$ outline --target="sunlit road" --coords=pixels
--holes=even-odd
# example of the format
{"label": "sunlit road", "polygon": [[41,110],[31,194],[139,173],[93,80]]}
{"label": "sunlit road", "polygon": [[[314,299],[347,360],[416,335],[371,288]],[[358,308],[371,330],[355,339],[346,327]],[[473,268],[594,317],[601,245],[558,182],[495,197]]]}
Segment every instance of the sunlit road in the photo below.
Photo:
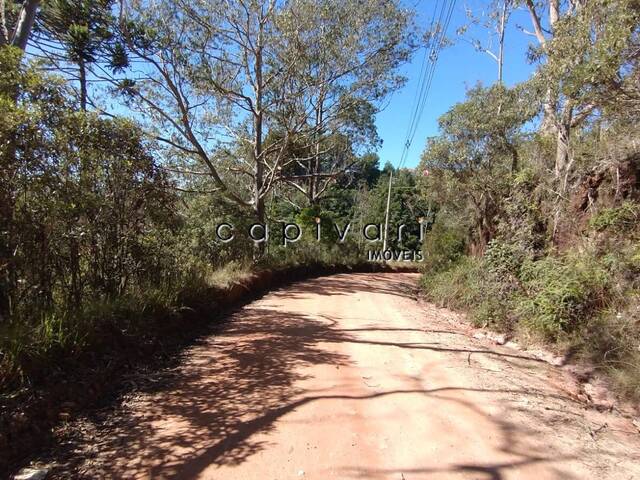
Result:
{"label": "sunlit road", "polygon": [[278,290],[236,312],[222,333],[206,338],[187,351],[179,366],[130,398],[106,423],[96,425],[74,456],[74,461],[56,473],[62,477],[257,479],[424,479],[429,478],[522,479],[640,478],[639,434],[626,418],[588,408],[577,396],[575,387],[560,370],[519,351],[472,338],[451,312],[415,301],[416,274],[339,274],[304,282]]}

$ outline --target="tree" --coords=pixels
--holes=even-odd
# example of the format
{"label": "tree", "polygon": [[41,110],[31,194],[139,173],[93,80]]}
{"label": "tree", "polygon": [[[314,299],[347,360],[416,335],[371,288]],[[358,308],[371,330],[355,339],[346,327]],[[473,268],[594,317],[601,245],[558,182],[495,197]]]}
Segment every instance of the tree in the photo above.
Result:
{"label": "tree", "polygon": [[[293,150],[312,151],[314,161],[318,160],[328,139],[335,143],[338,134],[354,123],[345,119],[356,103],[394,88],[392,73],[407,56],[408,16],[393,2],[347,0],[318,8],[314,2],[300,1],[285,3],[251,0],[231,4],[221,1],[194,3],[180,2],[136,3],[123,30],[123,37],[133,58],[142,59],[149,67],[143,71],[136,71],[136,79],[119,79],[119,88],[131,100],[131,106],[145,115],[148,128],[186,172],[204,167],[216,189],[238,204],[252,211],[257,222],[265,221],[265,200],[275,183],[300,179],[284,178],[287,167],[301,159],[290,155]],[[322,38],[322,24],[314,25],[314,18],[331,28],[332,52],[349,49],[337,58],[328,54],[319,55],[315,43]],[[315,179],[326,174],[315,169],[310,173]],[[390,32],[379,37],[375,32]]]}
{"label": "tree", "polygon": [[360,147],[367,150],[379,144],[374,122],[377,106],[388,94],[401,86],[405,79],[397,74],[397,69],[408,57],[413,48],[409,20],[405,12],[400,11],[395,2],[314,1],[300,0],[295,3],[295,8],[285,11],[285,21],[293,23],[292,14],[300,19],[288,40],[286,55],[299,58],[294,67],[292,81],[300,95],[301,107],[308,113],[306,147],[298,150],[303,155],[295,155],[296,174],[284,176],[287,182],[306,196],[309,204],[314,204],[338,176],[355,165],[354,155]]}
{"label": "tree", "polygon": [[[525,86],[508,89],[498,84],[490,88],[476,87],[468,91],[466,101],[453,107],[439,119],[440,136],[429,140],[421,160],[419,170],[429,169],[430,175],[421,180],[427,196],[435,205],[445,205],[450,209],[443,214],[459,216],[470,230],[472,238],[471,245],[475,253],[482,253],[488,243],[494,236],[498,217],[502,210],[502,199],[508,195],[510,176],[519,170],[518,146],[522,138],[521,127],[535,115],[537,108]],[[496,115],[494,107],[500,101],[502,105],[501,112]]]}
{"label": "tree", "polygon": [[[370,190],[361,191],[359,196],[362,201],[356,204],[354,213],[360,232],[367,223],[382,225],[381,234],[384,238],[384,223],[386,215],[389,183],[389,176],[393,172],[393,180],[391,192],[389,199],[389,219],[386,244],[388,249],[411,249],[420,250],[419,227],[419,219],[429,216],[429,209],[426,201],[418,192],[415,172],[409,169],[396,169],[390,163],[386,163],[377,180]],[[398,236],[398,228],[404,224],[400,238]]]}
{"label": "tree", "polygon": [[79,96],[81,110],[86,110],[88,96],[87,85],[87,78],[88,68],[101,57],[106,63],[110,62],[111,53],[115,47],[109,43],[114,37],[112,30],[115,21],[111,13],[114,0],[83,0],[79,1],[63,0],[49,0],[43,6],[37,20],[33,42],[37,46],[39,51],[37,55],[42,56],[54,65],[59,72],[67,73],[64,63],[70,62],[76,66],[78,72],[69,72],[73,78],[78,80],[80,88]]}
{"label": "tree", "polygon": [[[472,10],[466,9],[467,17],[469,18],[471,25],[482,25],[489,33],[488,41],[486,43],[477,38],[467,39],[465,35],[469,29],[469,25],[465,25],[457,29],[457,34],[472,45],[478,52],[482,52],[486,54],[496,62],[497,66],[497,84],[503,84],[504,54],[506,28],[511,12],[514,6],[512,0],[499,0],[491,4],[488,13],[483,13],[481,17],[476,16]],[[497,48],[493,46],[495,40],[497,43]]]}
{"label": "tree", "polygon": [[[570,143],[572,130],[595,114],[609,95],[602,96],[603,90],[622,83],[631,72],[627,67],[630,59],[636,54],[628,46],[638,35],[638,26],[640,19],[637,3],[632,0],[615,1],[597,0],[586,2],[571,0],[565,5],[558,0],[550,0],[536,4],[531,0],[526,0],[525,4],[529,11],[534,30],[531,34],[537,39],[539,46],[533,53],[533,58],[546,61],[536,77],[545,95],[543,106],[544,118],[540,128],[543,133],[553,133],[556,137],[556,152],[554,168],[556,179],[560,183],[561,191],[565,190],[572,163]],[[543,7],[548,8],[548,15],[543,14]]]}
{"label": "tree", "polygon": [[0,0],[0,47],[8,45],[14,46],[23,51],[25,50],[35,21],[37,12],[40,5],[40,0],[26,0],[22,2],[11,2],[7,8],[6,0]]}
{"label": "tree", "polygon": [[0,52],[0,114],[4,120],[0,127],[0,315],[16,321],[38,321],[43,314],[57,310],[63,316],[82,308],[88,296],[95,300],[123,295],[134,279],[139,282],[161,262],[157,246],[163,243],[150,237],[166,238],[174,216],[172,212],[175,198],[168,186],[167,177],[158,169],[150,146],[141,140],[141,133],[132,122],[121,119],[103,119],[91,113],[73,111],[61,79],[44,77],[29,62],[21,62],[22,54],[17,48],[2,48]]}

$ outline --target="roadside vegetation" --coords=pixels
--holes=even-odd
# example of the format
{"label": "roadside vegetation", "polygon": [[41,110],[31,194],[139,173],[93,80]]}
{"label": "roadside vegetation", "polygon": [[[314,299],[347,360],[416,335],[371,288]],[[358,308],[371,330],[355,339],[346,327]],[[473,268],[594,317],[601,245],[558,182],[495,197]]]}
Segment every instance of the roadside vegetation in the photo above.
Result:
{"label": "roadside vegetation", "polygon": [[429,177],[419,177],[424,198],[437,207],[437,220],[425,245],[426,259],[423,285],[427,298],[441,305],[466,311],[475,324],[511,333],[526,342],[542,342],[588,361],[610,376],[622,394],[640,400],[640,145],[637,138],[640,115],[639,52],[640,7],[637,2],[596,0],[588,2],[544,2],[527,4],[539,44],[529,52],[538,69],[529,81],[507,88],[499,82],[492,86],[476,86],[468,90],[466,101],[454,106],[440,118],[440,135],[428,141],[419,169],[429,169]]}
{"label": "roadside vegetation", "polygon": [[[380,143],[373,121],[381,103],[405,82],[398,70],[422,42],[411,13],[394,2],[365,1],[325,2],[229,2],[135,2],[50,0],[1,3],[0,56],[0,388],[2,413],[11,415],[18,404],[92,356],[109,362],[110,356],[127,355],[132,343],[160,342],[170,328],[183,321],[188,332],[191,311],[207,318],[220,310],[212,299],[257,272],[304,266],[309,268],[363,264],[365,243],[357,233],[366,222],[383,221],[390,164],[381,169],[375,150]],[[405,189],[392,194],[393,221],[419,214],[415,191]],[[300,241],[282,246],[281,223],[296,223],[304,230]],[[249,225],[266,223],[271,231],[267,242],[256,244],[248,237]],[[216,227],[224,222],[234,226],[235,240],[226,243],[216,236]],[[412,172],[394,172],[402,186],[416,186]],[[351,221],[351,234],[339,245],[334,223],[342,229]],[[324,231],[320,243],[313,236],[319,220]],[[0,444],[13,441],[0,435]]]}

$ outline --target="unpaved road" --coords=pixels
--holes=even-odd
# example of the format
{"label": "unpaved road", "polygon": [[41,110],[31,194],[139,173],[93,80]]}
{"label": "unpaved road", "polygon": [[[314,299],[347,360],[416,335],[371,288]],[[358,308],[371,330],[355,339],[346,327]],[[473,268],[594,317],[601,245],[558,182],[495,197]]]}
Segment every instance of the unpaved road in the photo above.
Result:
{"label": "unpaved road", "polygon": [[599,412],[578,399],[576,387],[561,370],[529,357],[525,353],[472,338],[451,312],[418,303],[412,295],[416,274],[347,274],[315,279],[281,289],[239,310],[220,334],[206,338],[188,350],[176,368],[147,381],[142,391],[128,397],[120,408],[99,422],[80,422],[78,436],[71,441],[72,456],[58,465],[57,477],[124,478],[289,479],[543,479],[640,478],[640,436],[630,421],[616,414]]}

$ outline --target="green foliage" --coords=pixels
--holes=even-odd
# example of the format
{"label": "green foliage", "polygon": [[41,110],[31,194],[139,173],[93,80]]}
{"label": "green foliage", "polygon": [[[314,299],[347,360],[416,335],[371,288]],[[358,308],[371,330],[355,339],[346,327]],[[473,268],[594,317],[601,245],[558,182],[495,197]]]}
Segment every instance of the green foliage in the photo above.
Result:
{"label": "green foliage", "polygon": [[630,398],[640,398],[640,346],[638,340],[640,336],[640,298],[636,295],[627,298],[626,304],[618,305],[618,308],[608,308],[601,312],[590,320],[585,327],[574,335],[574,341],[582,355],[606,372],[611,377],[621,393]]}
{"label": "green foliage", "polygon": [[61,84],[54,80],[38,75],[31,66],[19,64],[14,50],[1,49],[0,64],[8,69],[0,88],[0,115],[7,119],[0,129],[0,156],[2,180],[0,184],[0,298],[1,362],[6,368],[4,375],[18,374],[22,364],[55,351],[73,352],[81,348],[98,318],[90,318],[101,313],[92,306],[119,304],[124,299],[133,298],[141,308],[159,288],[171,290],[189,275],[171,249],[174,245],[177,220],[175,213],[177,198],[168,188],[170,183],[154,161],[152,145],[145,144],[135,123],[121,119],[106,120],[92,114],[74,112]]}
{"label": "green foliage", "polygon": [[619,206],[611,208],[605,208],[601,210],[596,214],[590,218],[589,223],[590,227],[598,231],[610,230],[625,231],[629,231],[637,228],[640,223],[640,205],[630,201],[625,201]]}
{"label": "green foliage", "polygon": [[431,174],[421,179],[420,184],[427,199],[440,207],[442,215],[454,215],[460,218],[460,224],[468,228],[472,235],[469,241],[470,249],[481,252],[495,235],[497,221],[501,216],[505,207],[503,199],[509,195],[512,182],[511,176],[521,168],[521,161],[518,149],[524,138],[520,128],[536,113],[536,102],[530,99],[527,85],[509,89],[498,85],[488,88],[477,86],[467,92],[467,100],[453,107],[439,119],[441,135],[429,140],[418,167],[419,171],[428,170]]}
{"label": "green foliage", "polygon": [[38,23],[37,30],[49,36],[50,40],[62,43],[66,50],[68,60],[72,62],[85,62],[90,63],[96,61],[101,49],[105,49],[108,41],[114,36],[110,29],[114,21],[111,12],[114,0],[83,0],[79,1],[59,0],[49,0],[43,4]]}
{"label": "green foliage", "polygon": [[[207,289],[242,279],[252,268],[315,264],[352,264],[362,261],[362,247],[354,238],[355,224],[348,241],[338,245],[333,222],[344,226],[356,212],[355,199],[372,187],[383,199],[386,183],[378,188],[377,156],[367,156],[362,164],[314,206],[300,209],[276,197],[268,204],[272,234],[259,264],[253,264],[254,245],[246,233],[253,220],[244,207],[225,198],[221,193],[202,194],[197,191],[211,189],[211,180],[205,176],[181,185],[189,192],[178,193],[160,162],[158,146],[146,140],[136,122],[120,118],[106,119],[93,113],[77,112],[62,81],[39,74],[32,64],[21,63],[21,52],[6,47],[0,50],[0,65],[6,73],[0,80],[0,113],[6,121],[0,125],[1,196],[0,211],[0,380],[5,386],[33,380],[51,360],[70,361],[90,349],[101,348],[101,333],[115,331],[134,337],[145,336],[145,329],[157,329],[162,318],[207,300]],[[304,239],[283,248],[277,222],[298,222],[305,232]],[[415,196],[409,189],[394,196],[392,214],[399,219]],[[227,244],[217,240],[216,227],[223,221],[234,226],[235,239]],[[322,242],[315,241],[315,217],[321,218]],[[413,186],[411,173],[398,174],[402,186]]]}
{"label": "green foliage", "polygon": [[540,46],[530,51],[530,58],[541,63],[529,81],[511,88],[476,86],[468,91],[465,101],[451,107],[439,120],[440,135],[429,138],[418,169],[430,172],[418,182],[421,194],[439,215],[425,245],[427,254],[424,286],[427,297],[441,304],[467,310],[473,322],[575,348],[617,380],[627,392],[640,396],[640,371],[638,345],[640,338],[637,321],[639,282],[640,193],[638,189],[638,146],[634,139],[638,128],[638,47],[640,43],[640,8],[636,0],[598,0],[559,5],[558,18],[550,25],[542,3],[527,2],[531,15],[542,22],[535,28]]}
{"label": "green foliage", "polygon": [[508,189],[508,193],[501,202],[501,214],[497,221],[495,232],[497,238],[502,239],[528,255],[534,256],[540,254],[548,243],[549,237],[547,230],[549,220],[545,212],[543,204],[545,198],[544,191],[546,185],[544,176],[527,164],[513,176],[513,180]]}
{"label": "green foliage", "polygon": [[304,239],[307,243],[316,241],[317,224],[319,223],[320,227],[320,241],[329,244],[335,243],[338,239],[338,235],[334,227],[333,223],[336,219],[332,216],[330,211],[324,211],[318,206],[304,208],[295,218],[295,222],[303,231]]}
{"label": "green foliage", "polygon": [[471,320],[478,326],[489,327],[567,346],[608,374],[622,393],[638,399],[640,394],[640,355],[638,350],[640,301],[638,278],[640,273],[640,244],[632,243],[618,251],[601,255],[595,250],[572,251],[561,256],[551,255],[534,259],[516,245],[493,240],[483,258],[463,257],[440,272],[426,271],[421,282],[426,298],[440,305],[467,311]]}
{"label": "green foliage", "polygon": [[448,227],[442,222],[436,222],[432,229],[426,234],[423,249],[425,256],[423,267],[426,272],[431,275],[448,269],[459,261],[464,256],[466,248],[466,233],[454,227]]}
{"label": "green foliage", "polygon": [[527,261],[522,265],[521,276],[527,294],[519,304],[517,311],[525,324],[548,339],[559,340],[563,334],[575,331],[595,310],[603,308],[607,303],[610,279],[605,269],[588,254],[559,257],[548,257],[535,261]]}
{"label": "green foliage", "polygon": [[[393,169],[393,180],[389,208],[388,240],[387,245],[389,249],[400,249],[421,250],[419,239],[419,219],[427,220],[431,217],[428,202],[419,194],[415,174],[407,169],[396,170],[390,165],[386,165],[373,188],[367,192],[366,199],[361,199],[355,212],[359,228],[368,223],[380,224],[384,226],[389,184],[389,174]],[[401,224],[406,226],[402,233],[402,238],[398,240],[398,228]]]}
{"label": "green foliage", "polygon": [[572,15],[564,15],[554,27],[554,34],[548,45],[539,51],[537,55],[547,54],[547,62],[541,69],[537,80],[546,88],[550,85],[557,86],[557,94],[571,99],[574,106],[599,104],[605,106],[612,102],[617,89],[626,90],[626,83],[633,75],[627,77],[633,64],[638,42],[638,26],[640,22],[640,8],[635,0],[594,0],[587,2]]}
{"label": "green foliage", "polygon": [[523,250],[516,244],[494,239],[489,243],[483,259],[485,263],[487,270],[497,275],[510,276],[518,276],[522,265],[527,256],[527,252]]}
{"label": "green foliage", "polygon": [[469,310],[472,318],[478,325],[492,325],[502,329],[512,330],[517,323],[547,340],[559,340],[583,327],[588,318],[608,305],[607,299],[612,287],[610,277],[602,264],[588,254],[577,254],[564,257],[546,257],[538,260],[522,259],[521,253],[509,245],[492,243],[483,259],[472,259],[466,256],[451,268],[433,276],[429,273],[425,274],[424,284],[428,297],[441,304]]}
{"label": "green foliage", "polygon": [[422,278],[422,285],[427,299],[443,307],[461,309],[466,310],[475,306],[480,294],[478,282],[481,270],[481,261],[477,258],[465,256],[447,269],[434,272],[427,270]]}

